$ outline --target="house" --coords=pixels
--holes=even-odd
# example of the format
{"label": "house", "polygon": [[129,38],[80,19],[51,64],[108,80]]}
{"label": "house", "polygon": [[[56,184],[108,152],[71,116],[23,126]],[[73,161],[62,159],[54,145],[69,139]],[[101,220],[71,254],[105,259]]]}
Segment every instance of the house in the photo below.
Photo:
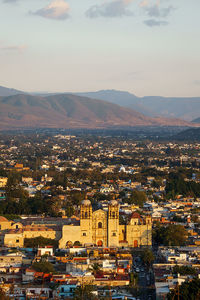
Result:
{"label": "house", "polygon": [[59,298],[64,299],[68,297],[73,297],[75,292],[76,287],[77,289],[78,284],[78,280],[67,280],[67,281],[59,286],[54,295],[54,296],[59,295]]}
{"label": "house", "polygon": [[5,187],[7,183],[8,179],[7,177],[0,177],[0,188]]}

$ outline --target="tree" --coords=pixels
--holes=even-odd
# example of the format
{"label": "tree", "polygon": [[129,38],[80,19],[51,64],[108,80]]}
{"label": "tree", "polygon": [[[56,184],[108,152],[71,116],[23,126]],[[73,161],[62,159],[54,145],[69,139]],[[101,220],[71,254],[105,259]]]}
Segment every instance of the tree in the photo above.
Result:
{"label": "tree", "polygon": [[93,273],[95,274],[99,272],[100,270],[100,265],[98,263],[94,263],[92,266]]}
{"label": "tree", "polygon": [[134,204],[140,206],[138,207],[143,207],[143,204],[147,201],[147,197],[145,193],[146,192],[134,190],[131,194],[130,199],[127,199],[127,202],[130,204]]}
{"label": "tree", "polygon": [[24,247],[29,248],[37,248],[38,246],[42,247],[49,246],[54,246],[54,248],[57,248],[58,246],[58,241],[54,240],[55,239],[45,238],[41,236],[34,238],[25,238],[24,241]]}
{"label": "tree", "polygon": [[[173,290],[169,293],[168,292],[167,299],[170,300],[188,300],[188,299],[192,300],[196,300],[200,299],[200,279],[195,278],[190,282],[184,282],[180,287],[175,287],[177,288]],[[178,288],[179,288],[179,292],[178,289]]]}
{"label": "tree", "polygon": [[80,287],[80,286],[75,289],[75,294],[73,299],[78,300],[93,300],[98,298],[96,297],[95,296],[92,292],[94,291],[94,290],[93,286],[85,285]]}
{"label": "tree", "polygon": [[74,209],[72,205],[67,205],[66,210],[65,208],[66,214],[67,217],[71,217],[74,213]]}
{"label": "tree", "polygon": [[74,246],[81,246],[83,245],[79,242],[81,241],[75,241],[74,244]]}
{"label": "tree", "polygon": [[51,215],[58,216],[59,213],[62,206],[61,203],[60,199],[57,197],[52,197],[47,201],[48,209],[48,213],[49,211]]}
{"label": "tree", "polygon": [[166,188],[166,193],[168,198],[174,198],[179,194],[183,195],[184,196],[199,197],[200,193],[200,184],[193,181],[185,181],[185,177],[186,179],[188,175],[189,174],[185,173],[182,169],[178,171],[180,172],[174,173],[170,173],[167,181]]}
{"label": "tree", "polygon": [[152,263],[154,260],[154,256],[152,250],[148,249],[145,249],[142,253],[141,257],[145,265],[146,264],[148,268]]}
{"label": "tree", "polygon": [[55,271],[55,270],[52,264],[44,259],[43,258],[39,261],[41,262],[37,262],[33,263],[32,267],[34,267],[32,268],[38,272],[49,273],[54,273]]}
{"label": "tree", "polygon": [[188,266],[181,266],[177,265],[173,268],[173,272],[174,274],[187,275],[196,275],[197,273],[196,269],[192,267]]}
{"label": "tree", "polygon": [[159,244],[161,244],[167,246],[180,246],[185,245],[186,240],[188,235],[186,229],[181,225],[177,225],[171,224],[165,227],[158,224],[153,230],[153,239],[154,243]]}

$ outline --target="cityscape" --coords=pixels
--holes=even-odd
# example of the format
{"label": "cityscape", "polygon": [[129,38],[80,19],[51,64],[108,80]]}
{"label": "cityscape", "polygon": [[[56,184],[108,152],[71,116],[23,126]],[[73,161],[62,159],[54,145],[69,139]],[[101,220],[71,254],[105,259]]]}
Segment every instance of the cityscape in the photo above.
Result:
{"label": "cityscape", "polygon": [[[9,295],[9,299],[87,299],[169,299],[173,299],[181,289],[189,289],[190,283],[196,286],[197,293],[199,288],[200,260],[199,216],[200,206],[200,142],[171,141],[163,138],[155,138],[149,139],[123,135],[110,135],[109,130],[100,135],[99,131],[69,132],[65,130],[44,130],[1,133],[0,138],[1,159],[0,164],[0,207],[1,245],[0,265],[2,294]],[[195,300],[197,295],[193,290]]]}
{"label": "cityscape", "polygon": [[0,300],[148,300],[200,300],[200,55],[200,1],[172,0],[0,0],[0,253]]}

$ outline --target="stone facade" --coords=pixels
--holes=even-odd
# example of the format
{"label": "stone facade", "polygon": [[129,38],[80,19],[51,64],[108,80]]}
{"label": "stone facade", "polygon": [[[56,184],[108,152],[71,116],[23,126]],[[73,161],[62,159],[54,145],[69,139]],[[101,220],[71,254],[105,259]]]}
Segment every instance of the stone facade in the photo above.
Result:
{"label": "stone facade", "polygon": [[80,242],[84,246],[96,245],[100,247],[117,247],[128,246],[132,247],[151,246],[152,242],[152,218],[147,216],[143,218],[137,213],[132,213],[130,219],[126,225],[119,225],[119,208],[118,201],[112,200],[110,203],[107,211],[100,209],[93,212],[91,202],[88,200],[84,200],[81,205],[80,217],[80,221],[72,222],[67,225],[56,226],[52,224],[38,224],[24,225],[10,221],[3,217],[0,217],[0,240],[3,245],[10,247],[23,247],[25,238],[33,238],[41,236],[45,238],[55,239],[59,241],[59,248],[65,248],[72,245],[76,242]]}
{"label": "stone facade", "polygon": [[133,213],[130,218],[130,220],[127,225],[119,225],[119,206],[117,200],[112,200],[109,205],[108,212],[100,209],[95,211],[92,210],[92,206],[90,200],[83,200],[81,207],[81,211],[80,226],[64,225],[62,229],[62,237],[59,242],[59,248],[65,248],[70,245],[77,241],[86,246],[89,245],[94,245],[108,247],[113,247],[128,246],[133,247],[148,246],[152,246],[152,224],[151,217],[147,216],[148,217],[143,218],[137,213]]}

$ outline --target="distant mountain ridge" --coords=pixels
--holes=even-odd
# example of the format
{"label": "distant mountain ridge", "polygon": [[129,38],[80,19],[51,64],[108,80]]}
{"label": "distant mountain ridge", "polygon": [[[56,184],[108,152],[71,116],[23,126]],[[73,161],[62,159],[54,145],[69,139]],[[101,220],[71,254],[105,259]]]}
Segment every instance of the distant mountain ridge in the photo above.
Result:
{"label": "distant mountain ridge", "polygon": [[172,139],[176,140],[185,141],[189,141],[193,142],[198,141],[199,143],[200,139],[200,128],[190,128],[188,129],[187,129],[173,136],[172,135]]}
{"label": "distant mountain ridge", "polygon": [[200,125],[200,117],[198,118],[197,118],[193,120],[192,119],[192,123],[199,123]]}
{"label": "distant mountain ridge", "polygon": [[118,105],[103,101],[70,94],[59,94],[45,97],[28,95],[29,94],[20,94],[18,95],[4,97],[0,97],[0,129],[34,128],[104,128],[128,126],[191,126],[191,123],[176,119],[156,118],[151,118],[128,108],[122,107]]}
{"label": "distant mountain ridge", "polygon": [[10,88],[5,88],[7,87],[0,86],[0,96],[10,96],[19,94],[23,94],[24,92],[14,89]]}
{"label": "distant mountain ridge", "polygon": [[[102,100],[110,103],[119,105],[125,108],[131,109],[138,112],[147,117],[160,119],[167,118],[175,118],[182,119],[186,121],[190,121],[196,123],[200,123],[200,97],[183,98],[173,97],[148,96],[139,98],[135,95],[128,92],[123,91],[111,90],[100,90],[102,91],[83,93],[70,93],[74,95],[85,97],[92,99]],[[0,96],[11,96],[21,94],[31,95],[35,97],[39,97],[44,98],[52,96],[57,96],[62,94],[58,93],[27,93],[16,90],[3,87],[0,87]],[[70,95],[68,93],[64,93],[61,95]]]}
{"label": "distant mountain ridge", "polygon": [[127,92],[112,90],[100,90],[102,91],[83,93],[77,93],[80,95],[106,101],[117,104],[121,106],[137,110],[139,112],[144,114],[144,115],[153,117],[158,116],[169,118],[170,117],[175,118],[179,118],[187,121],[191,121],[196,118],[200,117],[200,97],[170,97],[152,96],[138,97],[133,94]]}

